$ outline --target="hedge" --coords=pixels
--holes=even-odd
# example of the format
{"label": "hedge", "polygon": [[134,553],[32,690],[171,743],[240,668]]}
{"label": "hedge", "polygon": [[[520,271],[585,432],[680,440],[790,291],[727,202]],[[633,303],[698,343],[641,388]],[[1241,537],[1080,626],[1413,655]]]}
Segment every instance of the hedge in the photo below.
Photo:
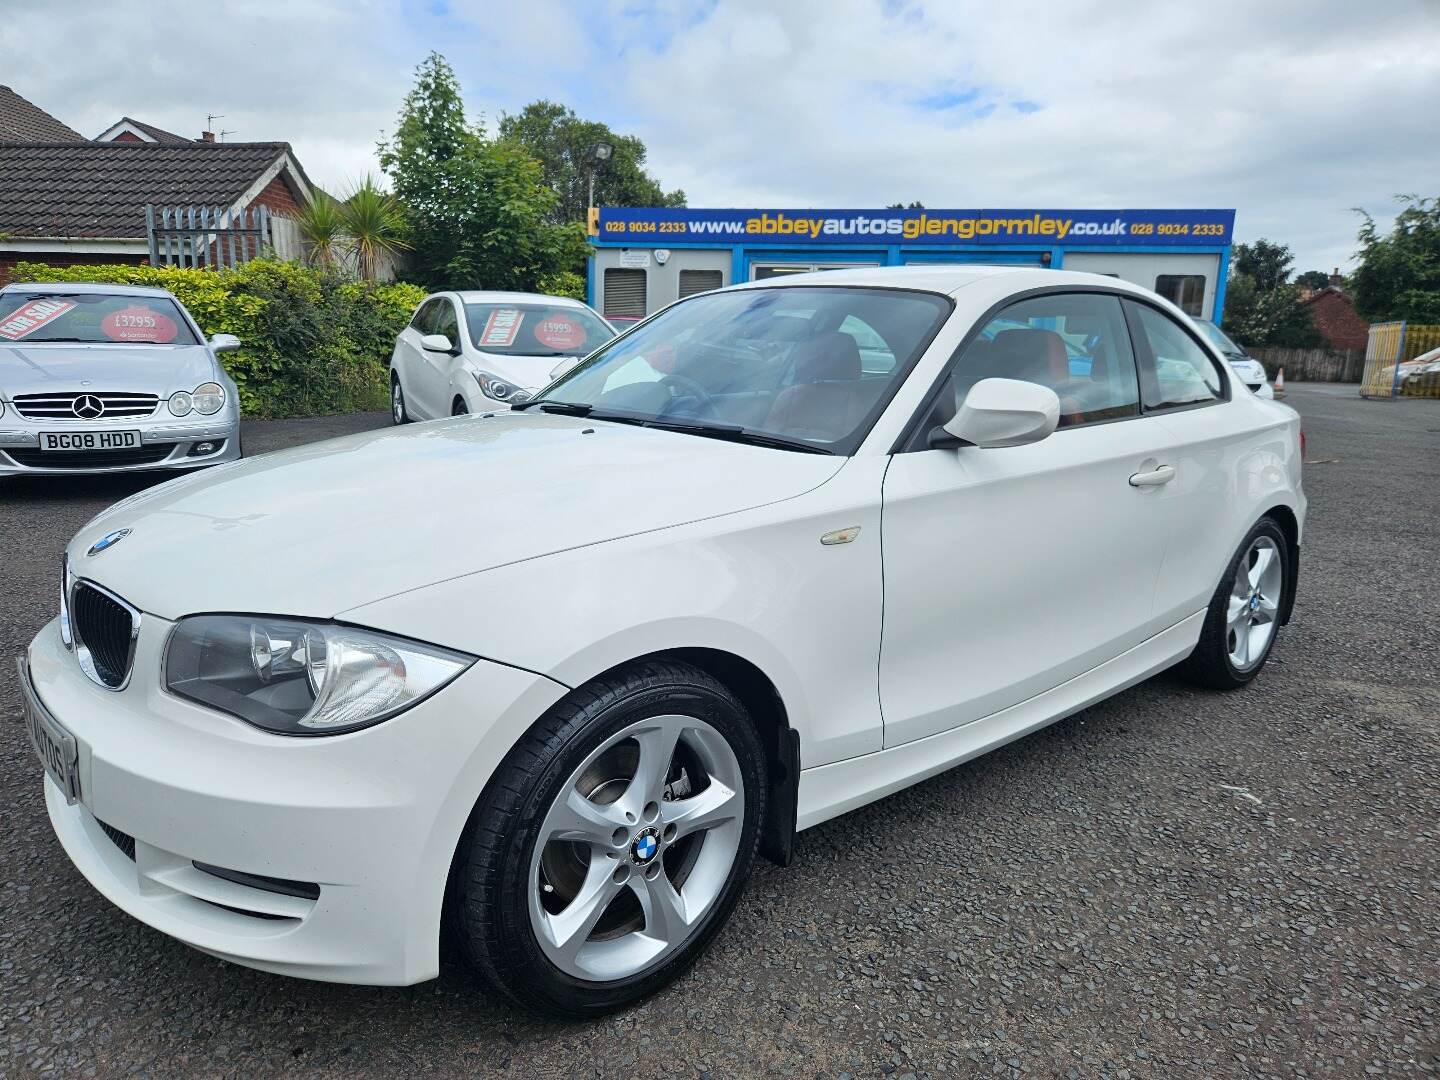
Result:
{"label": "hedge", "polygon": [[384,408],[388,398],[387,367],[395,339],[426,294],[420,286],[396,283],[375,285],[353,281],[338,273],[287,262],[255,260],[232,270],[219,271],[110,264],[66,266],[19,262],[12,272],[13,282],[93,282],[162,287],[177,295],[207,336],[228,332],[241,338],[242,349],[219,357],[239,388],[242,410],[248,416],[276,418]]}

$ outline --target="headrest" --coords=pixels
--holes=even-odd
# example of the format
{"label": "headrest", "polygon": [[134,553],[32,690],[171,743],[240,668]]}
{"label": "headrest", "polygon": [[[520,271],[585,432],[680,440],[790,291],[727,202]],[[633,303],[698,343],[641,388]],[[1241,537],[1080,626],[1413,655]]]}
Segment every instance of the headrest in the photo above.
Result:
{"label": "headrest", "polygon": [[1007,377],[1053,385],[1069,378],[1068,354],[1063,339],[1055,332],[1037,328],[1004,330],[995,336],[990,359],[990,368],[1005,372]]}
{"label": "headrest", "polygon": [[824,381],[851,381],[859,379],[861,374],[861,360],[858,345],[852,336],[838,331],[830,331],[797,345],[793,354],[796,384]]}

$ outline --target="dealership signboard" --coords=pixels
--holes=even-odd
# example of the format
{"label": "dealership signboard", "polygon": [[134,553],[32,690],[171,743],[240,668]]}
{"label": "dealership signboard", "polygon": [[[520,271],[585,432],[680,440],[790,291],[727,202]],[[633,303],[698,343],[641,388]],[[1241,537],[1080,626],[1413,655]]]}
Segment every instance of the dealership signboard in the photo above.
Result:
{"label": "dealership signboard", "polygon": [[1235,211],[1223,209],[1170,210],[1162,209],[1106,210],[999,209],[876,210],[600,208],[596,240],[650,247],[689,244],[738,245],[790,240],[806,244],[970,244],[1003,245],[1072,244],[1136,247],[1189,245],[1215,246],[1230,245]]}

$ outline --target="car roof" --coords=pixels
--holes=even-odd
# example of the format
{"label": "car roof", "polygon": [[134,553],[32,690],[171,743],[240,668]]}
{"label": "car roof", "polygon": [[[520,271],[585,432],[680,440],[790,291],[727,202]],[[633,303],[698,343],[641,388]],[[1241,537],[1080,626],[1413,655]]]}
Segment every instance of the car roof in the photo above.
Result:
{"label": "car roof", "polygon": [[519,303],[523,302],[584,308],[586,304],[573,298],[536,293],[493,290],[457,290],[454,294],[459,296],[464,303]]}
{"label": "car roof", "polygon": [[13,282],[3,287],[3,291],[14,291],[23,290],[27,292],[47,294],[64,293],[75,294],[82,293],[127,296],[157,296],[173,298],[173,294],[163,288],[118,284],[75,282],[38,283]]}
{"label": "car roof", "polygon": [[1153,296],[1150,290],[1107,275],[1032,267],[1022,267],[979,264],[928,264],[896,267],[862,267],[789,274],[760,281],[738,284],[732,288],[758,288],[812,285],[906,288],[949,295],[974,284],[1005,279],[1013,291],[1018,292],[1034,288],[1074,285],[1106,288],[1114,291]]}

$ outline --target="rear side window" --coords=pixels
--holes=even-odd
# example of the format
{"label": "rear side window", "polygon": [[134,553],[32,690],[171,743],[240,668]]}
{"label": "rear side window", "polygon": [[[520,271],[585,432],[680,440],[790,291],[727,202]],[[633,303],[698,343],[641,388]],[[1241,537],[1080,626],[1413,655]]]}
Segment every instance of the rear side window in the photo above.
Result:
{"label": "rear side window", "polygon": [[441,301],[437,299],[431,299],[421,305],[412,319],[411,326],[421,334],[429,334],[434,332],[435,317],[438,312]]}
{"label": "rear side window", "polygon": [[1181,325],[1165,314],[1147,305],[1126,301],[1137,332],[1138,356],[1143,406],[1148,410],[1168,409],[1209,403],[1224,398],[1224,384],[1217,365]]}
{"label": "rear side window", "polygon": [[1175,304],[1189,316],[1198,317],[1202,315],[1206,278],[1202,275],[1160,275],[1156,277],[1154,292]]}
{"label": "rear side window", "polygon": [[1136,369],[1124,316],[1117,297],[1099,294],[1051,294],[1020,301],[994,316],[955,361],[948,387],[943,390],[934,415],[925,429],[949,421],[972,386],[985,378],[1007,378],[1037,383],[1055,391],[1061,402],[1061,427],[1139,416],[1140,408]]}

